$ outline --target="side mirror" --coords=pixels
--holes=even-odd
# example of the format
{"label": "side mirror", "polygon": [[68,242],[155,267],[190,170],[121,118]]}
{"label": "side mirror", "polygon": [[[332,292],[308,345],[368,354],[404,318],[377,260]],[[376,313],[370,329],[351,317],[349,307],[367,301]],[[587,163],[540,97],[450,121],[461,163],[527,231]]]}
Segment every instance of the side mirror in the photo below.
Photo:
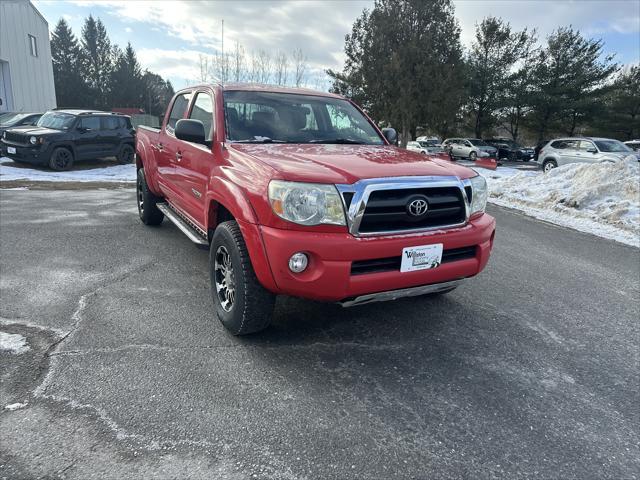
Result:
{"label": "side mirror", "polygon": [[594,148],[591,148],[587,149],[587,152],[595,154],[596,152],[597,154],[597,150]]}
{"label": "side mirror", "polygon": [[175,129],[175,134],[176,138],[189,142],[201,144],[206,144],[204,126],[202,122],[198,120],[188,119],[182,119],[177,121]]}
{"label": "side mirror", "polygon": [[398,146],[398,135],[396,130],[392,128],[383,128],[382,131],[383,134],[389,143],[393,145]]}

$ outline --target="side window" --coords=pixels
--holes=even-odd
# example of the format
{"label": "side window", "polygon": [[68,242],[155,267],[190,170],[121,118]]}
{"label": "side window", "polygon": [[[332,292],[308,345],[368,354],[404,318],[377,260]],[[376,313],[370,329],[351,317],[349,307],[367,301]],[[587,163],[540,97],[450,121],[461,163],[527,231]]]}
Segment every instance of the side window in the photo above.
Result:
{"label": "side window", "polygon": [[580,142],[576,140],[568,140],[564,142],[566,143],[565,144],[564,148],[568,150],[579,150],[579,144]]}
{"label": "side window", "polygon": [[190,119],[198,120],[203,123],[205,132],[205,140],[208,142],[212,140],[213,134],[213,100],[209,93],[202,92],[198,92],[192,110],[189,116]]}
{"label": "side window", "polygon": [[183,118],[188,106],[192,94],[190,92],[184,93],[178,96],[175,100],[170,113],[168,121],[167,128],[173,131],[178,120]]}
{"label": "side window", "polygon": [[592,143],[593,142],[581,140],[580,143],[579,147],[581,151],[597,150],[596,149],[595,145]]}
{"label": "side window", "polygon": [[100,118],[96,116],[92,116],[88,117],[82,117],[80,123],[80,127],[89,130],[95,131],[99,131],[100,129]]}
{"label": "side window", "polygon": [[106,116],[102,116],[102,129],[105,130],[114,130],[118,129],[118,118],[114,116],[110,117]]}

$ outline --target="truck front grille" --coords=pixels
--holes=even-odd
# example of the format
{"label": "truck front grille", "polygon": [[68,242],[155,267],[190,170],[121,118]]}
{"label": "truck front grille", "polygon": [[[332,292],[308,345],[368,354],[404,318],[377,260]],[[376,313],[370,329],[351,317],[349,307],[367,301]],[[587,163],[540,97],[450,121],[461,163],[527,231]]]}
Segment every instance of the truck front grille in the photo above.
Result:
{"label": "truck front grille", "polygon": [[[461,187],[446,187],[409,188],[394,190],[378,190],[371,192],[369,197],[358,229],[359,233],[391,233],[401,231],[428,229],[456,225],[466,222],[466,206]],[[412,214],[410,210],[410,205],[413,200],[426,201],[426,211],[418,215]]]}

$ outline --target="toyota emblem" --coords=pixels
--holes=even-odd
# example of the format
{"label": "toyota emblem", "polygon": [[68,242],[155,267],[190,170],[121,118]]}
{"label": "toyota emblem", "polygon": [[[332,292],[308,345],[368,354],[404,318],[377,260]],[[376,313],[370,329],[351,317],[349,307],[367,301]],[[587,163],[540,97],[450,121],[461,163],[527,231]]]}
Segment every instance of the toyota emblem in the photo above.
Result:
{"label": "toyota emblem", "polygon": [[427,211],[428,207],[428,203],[426,199],[422,198],[418,198],[413,200],[408,203],[407,208],[408,213],[412,216],[418,217],[424,215]]}

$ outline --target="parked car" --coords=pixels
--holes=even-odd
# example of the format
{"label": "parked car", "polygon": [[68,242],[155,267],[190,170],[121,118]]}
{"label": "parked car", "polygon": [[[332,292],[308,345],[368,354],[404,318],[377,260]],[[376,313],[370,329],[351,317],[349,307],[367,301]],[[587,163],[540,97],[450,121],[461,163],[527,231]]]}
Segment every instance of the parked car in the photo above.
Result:
{"label": "parked car", "polygon": [[482,140],[470,138],[453,138],[447,139],[443,142],[443,147],[450,153],[452,157],[456,157],[467,158],[473,161],[479,157],[495,157],[497,154],[497,149],[491,146]]}
{"label": "parked car", "polygon": [[534,149],[521,146],[512,140],[501,138],[490,138],[485,140],[486,143],[496,148],[497,150],[497,158],[500,160],[518,161],[516,160],[527,161],[533,159],[534,155]]}
{"label": "parked car", "polygon": [[209,269],[214,312],[230,333],[240,335],[258,331],[270,324],[275,296],[281,294],[340,303],[345,306],[453,290],[462,279],[478,274],[486,266],[493,243],[495,220],[484,212],[487,196],[486,180],[471,169],[393,146],[398,136],[394,129],[379,130],[356,104],[340,96],[320,91],[246,85],[203,85],[182,90],[173,97],[160,129],[139,126],[136,141],[137,203],[140,220],[147,225],[159,225],[165,216],[195,243],[209,249]]}
{"label": "parked car", "polygon": [[543,147],[539,154],[539,162],[545,172],[566,164],[579,162],[584,163],[595,163],[609,161],[617,161],[629,159],[640,159],[640,155],[618,140],[592,137],[579,137],[575,138],[565,138],[553,140]]}
{"label": "parked car", "polygon": [[442,142],[440,138],[436,137],[419,136],[416,140],[418,142],[423,146],[426,147],[430,147],[441,146]]}
{"label": "parked car", "polygon": [[10,128],[21,126],[32,126],[36,124],[39,119],[42,115],[42,113],[13,113],[13,114],[0,117],[0,137],[4,131]]}
{"label": "parked car", "polygon": [[426,155],[428,152],[427,148],[423,147],[418,141],[409,141],[407,144],[406,149],[409,150],[413,151]]}
{"label": "parked car", "polygon": [[121,163],[132,163],[134,158],[135,132],[132,127],[129,117],[111,113],[87,110],[56,110],[45,113],[34,126],[23,126],[11,128],[3,132],[1,141],[3,154],[15,161],[47,166],[55,170],[69,170],[75,161],[108,157],[115,157]]}
{"label": "parked car", "polygon": [[633,140],[629,141],[625,141],[624,144],[631,148],[632,150],[636,151],[640,151],[640,140]]}

